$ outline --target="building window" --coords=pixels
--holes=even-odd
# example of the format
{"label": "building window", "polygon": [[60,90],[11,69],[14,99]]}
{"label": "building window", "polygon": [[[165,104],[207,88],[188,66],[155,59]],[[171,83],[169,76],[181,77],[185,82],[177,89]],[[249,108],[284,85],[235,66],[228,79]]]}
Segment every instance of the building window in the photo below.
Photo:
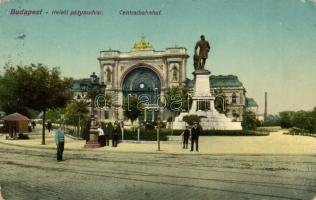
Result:
{"label": "building window", "polygon": [[234,92],[232,95],[232,104],[236,104],[237,102],[237,96]]}

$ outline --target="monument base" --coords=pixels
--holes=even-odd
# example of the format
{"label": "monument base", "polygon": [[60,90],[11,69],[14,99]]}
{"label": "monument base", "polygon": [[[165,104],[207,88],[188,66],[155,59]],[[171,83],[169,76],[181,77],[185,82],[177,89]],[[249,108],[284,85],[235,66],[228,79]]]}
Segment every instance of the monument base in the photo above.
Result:
{"label": "monument base", "polygon": [[84,145],[84,148],[99,148],[100,146],[100,145],[98,141],[98,130],[93,128],[91,129],[90,130],[89,141],[85,143],[87,144]]}
{"label": "monument base", "polygon": [[214,103],[215,97],[211,95],[210,91],[210,87],[209,78],[211,73],[207,70],[198,70],[193,72],[195,81],[194,93],[192,98],[193,102],[189,112],[184,112],[175,118],[173,125],[173,129],[185,129],[187,123],[183,121],[183,117],[187,115],[198,115],[200,118],[200,123],[201,127],[205,130],[241,130],[242,128],[240,122],[234,122],[223,114],[219,113],[215,108]]}

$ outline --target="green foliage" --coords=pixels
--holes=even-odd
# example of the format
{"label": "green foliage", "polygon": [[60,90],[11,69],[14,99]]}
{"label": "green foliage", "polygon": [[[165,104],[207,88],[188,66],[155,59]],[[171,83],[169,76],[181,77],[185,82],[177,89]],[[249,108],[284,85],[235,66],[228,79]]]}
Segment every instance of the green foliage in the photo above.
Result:
{"label": "green foliage", "polygon": [[165,108],[172,112],[178,113],[182,111],[187,111],[190,109],[192,102],[192,97],[191,99],[188,93],[188,88],[170,87],[165,91],[165,95],[164,104]]}
{"label": "green foliage", "polygon": [[241,123],[243,130],[255,130],[255,129],[257,126],[257,122],[255,113],[249,110],[245,110],[243,113],[243,121]]}
{"label": "green foliage", "polygon": [[200,117],[197,115],[187,115],[183,117],[183,121],[184,121],[189,125],[191,126],[195,123],[199,123],[200,121]]}
{"label": "green foliage", "polygon": [[291,111],[280,112],[280,123],[282,128],[288,128],[295,127],[304,130],[308,131],[310,133],[316,133],[316,107],[311,111],[299,111],[295,112]]}
{"label": "green foliage", "polygon": [[[255,131],[235,130],[201,130],[200,135],[203,136],[268,136],[270,132]],[[150,130],[144,130],[146,129],[142,128],[140,130],[140,140],[149,141],[156,141],[157,139],[157,130],[155,129],[148,131]],[[137,140],[137,129],[133,130],[124,130],[124,139],[129,140]],[[166,141],[168,136],[172,135],[170,129],[166,129],[162,128],[161,130],[160,128],[160,140],[162,141]],[[174,130],[173,135],[176,136],[180,136],[183,131],[184,130]]]}
{"label": "green foliage", "polygon": [[61,123],[61,116],[65,114],[65,109],[63,108],[59,108],[55,109],[52,109],[48,110],[46,114],[46,118],[52,122],[53,123]]}
{"label": "green foliage", "polygon": [[304,129],[293,127],[294,128],[290,128],[289,133],[292,135],[298,135],[302,134],[309,133],[309,131]]}
{"label": "green foliage", "polygon": [[[81,123],[88,120],[89,114],[89,108],[88,110],[89,103],[84,101],[78,101],[74,100],[67,104],[65,111],[65,117],[68,125],[78,125],[80,119]],[[80,125],[81,127],[81,124]]]}
{"label": "green foliage", "polygon": [[58,68],[54,68],[50,69],[48,67],[41,64],[36,65],[32,64],[28,66],[19,66],[15,67],[9,66],[5,67],[4,75],[0,80],[0,84],[1,102],[7,112],[16,109],[18,103],[21,109],[26,107],[31,108],[35,110],[41,111],[65,106],[66,102],[73,96],[70,90],[72,82],[72,80],[67,78],[61,79],[60,76],[60,72]]}
{"label": "green foliage", "polygon": [[[72,98],[71,85],[72,87],[72,79],[66,78],[61,78],[59,69],[57,67],[50,69],[42,64],[33,64],[26,66],[16,66],[18,67],[6,66],[5,69],[4,76],[0,78],[0,84],[1,104],[3,109],[8,113],[12,112],[12,110],[23,111],[22,113],[27,112],[27,107],[37,111],[43,111],[43,123],[45,123],[46,111],[50,109],[53,109],[65,106],[68,101]],[[45,129],[43,129],[43,138],[42,143],[45,144]]]}
{"label": "green foliage", "polygon": [[293,120],[295,112],[291,111],[286,111],[278,113],[280,114],[280,124],[282,128],[288,128],[293,127]]}
{"label": "green foliage", "polygon": [[281,119],[279,115],[268,115],[266,119],[263,121],[262,126],[280,126],[281,122]]}
{"label": "green foliage", "polygon": [[21,90],[19,88],[22,83],[20,79],[21,75],[16,73],[16,69],[7,64],[4,68],[5,70],[4,76],[0,76],[0,109],[8,114],[16,112],[18,112],[27,116],[29,116],[28,111],[27,113],[27,108],[22,100],[18,94]]}
{"label": "green foliage", "polygon": [[124,101],[123,104],[124,113],[125,117],[126,117],[131,120],[132,123],[138,118],[141,113],[143,105],[142,104],[139,100],[137,96],[129,96],[129,98]]}
{"label": "green foliage", "polygon": [[[157,129],[147,130],[145,128],[141,128],[140,131],[140,140],[147,141],[157,141]],[[127,140],[137,140],[137,129],[133,130],[124,130],[124,139]],[[171,133],[169,129],[160,129],[159,136],[160,140],[162,141],[166,141],[168,135],[171,135]]]}

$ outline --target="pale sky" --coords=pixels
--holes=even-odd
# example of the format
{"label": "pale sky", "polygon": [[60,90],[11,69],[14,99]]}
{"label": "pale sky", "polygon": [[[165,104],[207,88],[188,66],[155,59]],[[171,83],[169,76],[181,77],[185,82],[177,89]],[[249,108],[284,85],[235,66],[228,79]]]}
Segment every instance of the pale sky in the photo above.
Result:
{"label": "pale sky", "polygon": [[[0,62],[2,66],[8,60],[14,64],[44,63],[50,66],[61,66],[62,75],[77,78],[87,77],[94,71],[99,73],[99,64],[97,59],[100,50],[113,49],[123,51],[130,51],[134,43],[144,34],[155,50],[160,50],[177,45],[188,49],[189,59],[187,76],[192,79],[192,56],[195,44],[201,34],[205,35],[212,47],[206,67],[215,75],[237,75],[247,90],[247,96],[255,98],[260,107],[258,113],[263,113],[264,97],[264,92],[268,91],[268,113],[275,113],[286,110],[309,110],[316,106],[316,0],[310,0],[173,0],[133,0],[129,1],[117,0],[17,0],[0,0]],[[50,13],[55,9],[82,10],[101,10],[103,14],[99,16],[54,16]],[[161,16],[124,16],[119,14],[119,10],[147,10],[161,10]],[[11,9],[40,9],[49,13],[39,16],[18,16],[10,15]]]}

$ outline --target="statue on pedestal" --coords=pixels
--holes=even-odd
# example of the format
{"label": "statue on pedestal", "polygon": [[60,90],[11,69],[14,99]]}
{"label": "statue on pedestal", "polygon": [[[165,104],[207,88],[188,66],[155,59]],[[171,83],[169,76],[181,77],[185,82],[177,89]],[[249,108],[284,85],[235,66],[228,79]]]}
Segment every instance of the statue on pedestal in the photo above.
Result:
{"label": "statue on pedestal", "polygon": [[[208,53],[210,49],[210,45],[208,41],[205,40],[205,36],[203,35],[200,36],[201,40],[199,40],[196,44],[195,49],[195,53],[193,58],[194,62],[194,66],[195,70],[204,70],[205,63],[207,58],[208,58]],[[197,50],[199,47],[199,54],[197,54]]]}

